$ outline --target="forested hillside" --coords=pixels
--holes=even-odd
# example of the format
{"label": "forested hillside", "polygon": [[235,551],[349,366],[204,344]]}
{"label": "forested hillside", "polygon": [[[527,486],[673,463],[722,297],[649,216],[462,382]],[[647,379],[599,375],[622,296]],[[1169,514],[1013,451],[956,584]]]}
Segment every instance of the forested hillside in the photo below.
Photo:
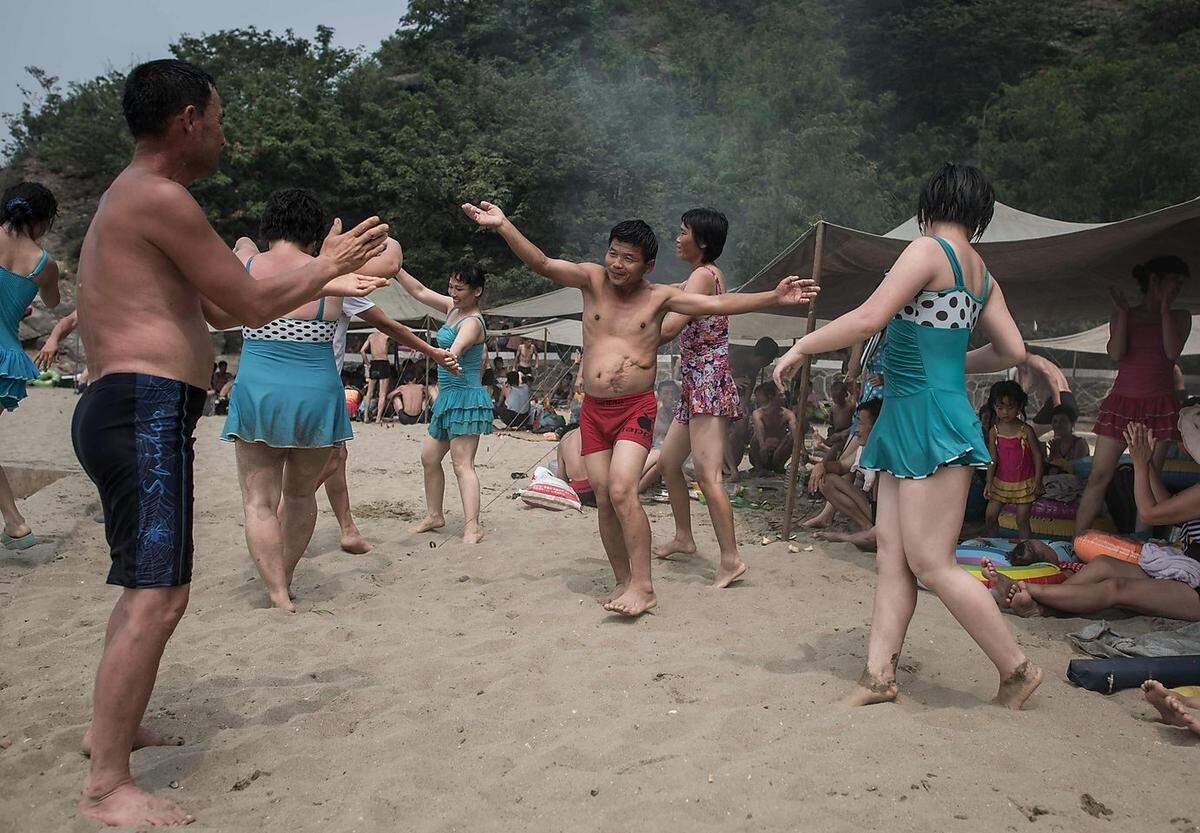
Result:
{"label": "forested hillside", "polygon": [[[733,230],[724,265],[735,283],[747,278],[818,217],[882,232],[912,214],[916,185],[936,165],[948,160],[975,160],[995,178],[1000,199],[1028,211],[1080,221],[1123,217],[1200,195],[1200,5],[1191,0],[1135,0],[1131,2],[1012,0],[686,0],[413,0],[395,32],[369,55],[334,48],[328,29],[311,37],[242,29],[180,40],[168,50],[213,72],[226,104],[227,151],[220,174],[193,188],[224,237],[253,232],[267,193],[286,184],[311,187],[346,219],[377,211],[395,227],[414,272],[433,282],[463,255],[479,255],[502,275],[491,294],[493,302],[543,291],[546,282],[519,269],[494,237],[474,232],[456,208],[464,199],[497,201],[552,254],[597,257],[608,228],[618,219],[642,215],[667,239],[685,208],[710,203],[729,214]],[[35,70],[27,108],[12,118],[13,140],[3,178],[34,177],[49,181],[66,205],[55,248],[69,260],[75,255],[98,196],[127,159],[129,144],[119,110],[120,71],[64,88]],[[659,269],[683,275],[668,253]]]}

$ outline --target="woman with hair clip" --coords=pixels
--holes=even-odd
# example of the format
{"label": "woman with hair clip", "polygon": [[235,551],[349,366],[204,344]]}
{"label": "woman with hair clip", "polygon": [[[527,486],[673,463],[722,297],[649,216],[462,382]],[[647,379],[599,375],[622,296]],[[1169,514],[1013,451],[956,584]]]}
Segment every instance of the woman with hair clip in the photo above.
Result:
{"label": "woman with hair clip", "polygon": [[[661,450],[660,467],[676,524],[673,540],[655,549],[655,556],[664,559],[675,553],[690,555],[697,550],[691,526],[689,492],[682,467],[690,453],[696,476],[707,505],[720,553],[712,586],[723,589],[743,577],[747,570],[738,553],[732,511],[723,478],[728,423],[743,416],[739,396],[729,365],[728,316],[717,315],[694,318],[669,312],[663,322],[661,344],[679,338],[681,357],[681,394]],[[715,263],[724,249],[729,223],[722,213],[710,208],[691,209],[682,216],[675,253],[693,269],[684,288],[686,292],[708,295],[723,294],[725,277]]]}
{"label": "woman with hair clip", "polygon": [[1174,303],[1190,270],[1183,260],[1174,256],[1158,256],[1134,268],[1133,273],[1143,297],[1141,304],[1132,307],[1119,287],[1113,286],[1109,289],[1113,304],[1108,351],[1109,357],[1118,363],[1118,373],[1110,392],[1100,405],[1100,413],[1094,429],[1097,438],[1091,474],[1087,479],[1076,516],[1075,534],[1088,531],[1098,514],[1120,457],[1126,448],[1125,432],[1130,423],[1141,423],[1154,433],[1155,441],[1152,458],[1153,470],[1161,473],[1169,442],[1178,442],[1180,437],[1177,426],[1179,407],[1175,394],[1175,366],[1190,332],[1191,318],[1187,310],[1175,308]]}
{"label": "woman with hair clip", "polygon": [[[1018,710],[1041,682],[1042,674],[1017,644],[984,585],[957,566],[955,555],[973,469],[987,467],[991,462],[980,424],[966,394],[964,373],[999,372],[1024,359],[1024,342],[1005,304],[1003,294],[972,245],[990,224],[995,200],[991,184],[981,171],[971,166],[947,164],[930,178],[920,194],[917,216],[923,236],[910,243],[872,295],[861,306],[800,340],[781,360],[774,371],[777,384],[794,375],[804,357],[832,352],[868,338],[886,325],[888,346],[883,369],[887,384],[880,416],[870,435],[861,460],[862,469],[879,471],[876,531],[878,550],[876,587],[866,666],[847,703],[861,705],[894,701],[898,695],[897,666],[906,632],[916,606],[918,580],[934,592],[994,664],[1001,678],[994,703]],[[968,341],[978,323],[991,343],[968,352]]]}
{"label": "woman with hair clip", "polygon": [[[26,395],[26,382],[38,378],[39,370],[23,351],[19,337],[19,325],[34,297],[38,295],[49,310],[60,303],[58,265],[38,243],[50,229],[57,213],[57,201],[48,189],[38,183],[22,182],[6,190],[0,200],[0,413],[13,410]],[[14,495],[4,470],[0,466],[0,513],[3,517],[3,529],[0,533],[0,541],[5,549],[20,550],[36,545],[37,540],[17,507]]]}
{"label": "woman with hair clip", "polygon": [[421,454],[427,509],[427,516],[411,530],[417,533],[428,532],[445,526],[443,503],[445,486],[444,457],[450,453],[464,511],[463,542],[477,544],[485,537],[480,521],[480,489],[475,464],[480,435],[492,433],[494,413],[492,397],[482,385],[481,370],[487,330],[479,306],[485,283],[485,272],[478,263],[465,262],[449,276],[447,296],[429,289],[404,269],[400,269],[397,278],[402,287],[416,300],[448,317],[435,336],[438,346],[451,352],[461,363],[461,373],[455,376],[439,365],[437,372],[437,392]]}

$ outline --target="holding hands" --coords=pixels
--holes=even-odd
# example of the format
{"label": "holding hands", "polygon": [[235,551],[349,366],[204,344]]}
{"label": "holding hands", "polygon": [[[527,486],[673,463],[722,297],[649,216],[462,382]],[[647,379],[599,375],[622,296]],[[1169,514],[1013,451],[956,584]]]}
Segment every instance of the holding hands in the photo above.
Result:
{"label": "holding hands", "polygon": [[430,355],[436,363],[456,375],[461,374],[461,367],[457,357],[449,351],[439,348],[434,348]]}

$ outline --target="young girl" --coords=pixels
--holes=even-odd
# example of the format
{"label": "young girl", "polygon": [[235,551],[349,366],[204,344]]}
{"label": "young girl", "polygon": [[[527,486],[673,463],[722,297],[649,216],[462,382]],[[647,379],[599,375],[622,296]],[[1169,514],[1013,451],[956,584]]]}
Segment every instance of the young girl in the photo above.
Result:
{"label": "young girl", "polygon": [[992,459],[984,495],[988,502],[986,513],[988,535],[998,535],[1000,514],[1006,504],[1014,505],[1020,538],[1032,538],[1030,522],[1032,504],[1042,491],[1043,459],[1040,443],[1032,428],[1024,421],[1028,395],[1016,381],[1001,381],[992,386],[989,398],[990,409],[994,417],[988,436],[988,449]]}
{"label": "young girl", "polygon": [[486,328],[479,306],[486,276],[481,266],[467,262],[449,276],[449,295],[443,295],[428,288],[401,267],[398,281],[414,299],[449,317],[436,334],[437,346],[451,351],[460,361],[462,374],[454,375],[439,366],[427,436],[422,449],[427,516],[411,530],[420,534],[445,526],[443,506],[445,478],[442,462],[449,451],[458,484],[465,518],[462,540],[473,545],[485,537],[480,521],[480,486],[474,466],[480,435],[492,433],[493,399],[483,386],[481,375]]}
{"label": "young girl", "polygon": [[[58,266],[38,242],[50,229],[57,212],[57,202],[49,190],[37,183],[22,182],[6,190],[0,200],[0,414],[15,409],[26,394],[26,382],[38,378],[39,371],[24,352],[19,337],[19,324],[34,297],[39,294],[47,308],[54,308],[60,302]],[[0,533],[0,541],[5,549],[20,550],[34,546],[38,542],[16,505],[14,494],[2,467],[0,467],[0,513],[3,517],[3,529]]]}
{"label": "young girl", "polygon": [[[662,342],[680,338],[682,391],[662,448],[660,466],[671,504],[676,530],[672,540],[654,550],[657,558],[666,558],[675,553],[690,554],[697,552],[690,520],[690,496],[682,468],[690,453],[721,555],[712,584],[721,589],[742,578],[747,569],[738,552],[731,508],[723,477],[726,435],[729,422],[742,416],[739,396],[729,367],[728,316],[709,316],[694,318],[673,313],[667,315],[662,325]],[[689,210],[682,217],[675,253],[693,269],[685,287],[686,292],[719,296],[724,290],[724,276],[715,263],[724,249],[729,224],[723,213],[707,208]]]}
{"label": "young girl", "polygon": [[[947,164],[928,181],[919,197],[918,216],[923,235],[907,247],[865,304],[800,340],[781,360],[774,373],[778,385],[796,372],[804,357],[828,353],[865,339],[886,325],[888,347],[884,361],[885,393],[881,414],[868,440],[860,465],[879,472],[877,516],[877,582],[866,667],[848,703],[862,705],[896,700],[898,692],[896,669],[908,625],[915,610],[918,579],[936,594],[998,669],[1001,684],[994,702],[1018,710],[1041,682],[1043,672],[1024,656],[983,584],[958,567],[954,558],[973,469],[991,464],[980,425],[966,395],[964,373],[995,372],[1012,367],[1024,358],[1024,342],[1005,305],[1004,297],[970,243],[980,237],[991,220],[995,199],[991,184],[977,168]],[[989,337],[989,345],[967,352],[968,340],[977,322]]]}
{"label": "young girl", "polygon": [[1186,309],[1176,308],[1175,302],[1185,279],[1191,275],[1188,265],[1177,256],[1158,256],[1134,268],[1133,275],[1143,295],[1143,302],[1132,307],[1120,289],[1110,288],[1113,304],[1108,354],[1119,366],[1117,377],[1110,392],[1101,404],[1095,428],[1096,442],[1093,467],[1080,501],[1075,530],[1077,535],[1090,528],[1101,507],[1121,453],[1126,449],[1125,430],[1131,422],[1143,424],[1153,431],[1156,441],[1152,462],[1155,471],[1161,472],[1169,442],[1179,440],[1177,425],[1179,406],[1175,396],[1174,368],[1190,332],[1191,317]]}

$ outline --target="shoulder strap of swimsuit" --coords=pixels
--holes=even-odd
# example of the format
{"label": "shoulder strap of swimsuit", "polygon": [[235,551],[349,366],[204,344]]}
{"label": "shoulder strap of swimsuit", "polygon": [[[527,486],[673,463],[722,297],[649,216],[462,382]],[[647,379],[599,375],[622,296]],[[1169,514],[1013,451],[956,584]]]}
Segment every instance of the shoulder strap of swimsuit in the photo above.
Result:
{"label": "shoulder strap of swimsuit", "polygon": [[712,264],[707,264],[707,267],[711,272],[713,276],[716,288],[716,294],[718,295],[723,294],[723,290],[721,284],[720,274]]}
{"label": "shoulder strap of swimsuit", "polygon": [[323,318],[325,303],[325,297],[320,297],[317,310],[314,320],[322,320]]}
{"label": "shoulder strap of swimsuit", "polygon": [[947,256],[953,271],[956,289],[961,289],[965,288],[961,266],[953,249],[948,242],[934,235],[933,239],[938,242]]}
{"label": "shoulder strap of swimsuit", "polygon": [[245,267],[247,271],[249,271],[251,262],[252,262],[254,256],[250,256],[246,261],[245,263]]}
{"label": "shoulder strap of swimsuit", "polygon": [[36,277],[42,270],[49,258],[48,251],[43,250],[42,254],[36,266],[30,274],[26,277],[31,278]]}
{"label": "shoulder strap of swimsuit", "polygon": [[991,282],[990,279],[990,274],[985,266],[980,297],[981,301],[986,303],[990,289]]}

